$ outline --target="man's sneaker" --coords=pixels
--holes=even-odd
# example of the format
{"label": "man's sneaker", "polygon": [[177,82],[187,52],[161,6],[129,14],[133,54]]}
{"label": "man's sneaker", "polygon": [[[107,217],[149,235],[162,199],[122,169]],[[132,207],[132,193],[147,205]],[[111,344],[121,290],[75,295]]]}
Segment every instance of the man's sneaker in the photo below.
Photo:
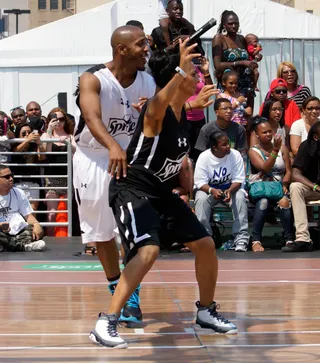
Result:
{"label": "man's sneaker", "polygon": [[125,322],[127,325],[127,327],[136,327],[141,325],[142,321],[142,313],[140,307],[140,299],[139,294],[141,286],[140,284],[135,290],[128,300],[121,312],[120,319],[119,317],[119,322]]}
{"label": "man's sneaker", "polygon": [[116,314],[108,314],[100,313],[99,318],[97,322],[94,330],[90,332],[89,338],[95,343],[102,346],[110,348],[127,348],[127,344],[119,335],[117,331],[117,326],[118,320]]}
{"label": "man's sneaker", "polygon": [[32,252],[37,252],[42,251],[44,250],[46,245],[44,241],[42,240],[38,240],[25,245],[25,247],[24,245],[25,251]]}
{"label": "man's sneaker", "polygon": [[247,243],[243,241],[240,241],[236,243],[235,250],[237,252],[246,252],[248,248],[248,244]]}
{"label": "man's sneaker", "polygon": [[313,244],[314,243],[310,242],[294,241],[296,242],[288,243],[282,249],[283,252],[303,252],[312,251],[313,249]]}
{"label": "man's sneaker", "polygon": [[195,303],[198,308],[196,322],[197,327],[202,329],[209,330],[219,333],[232,334],[238,334],[238,329],[233,323],[229,321],[216,311],[221,307],[214,302],[208,307],[201,306],[199,301]]}

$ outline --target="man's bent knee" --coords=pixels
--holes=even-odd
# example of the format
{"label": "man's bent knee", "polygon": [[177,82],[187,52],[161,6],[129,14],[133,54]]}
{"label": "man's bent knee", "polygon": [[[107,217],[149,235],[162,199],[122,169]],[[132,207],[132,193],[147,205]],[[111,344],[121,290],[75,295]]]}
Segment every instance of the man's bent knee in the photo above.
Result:
{"label": "man's bent knee", "polygon": [[209,254],[211,253],[215,253],[215,244],[212,238],[208,236],[209,237],[205,237],[199,240],[188,243],[185,243],[186,246],[190,248],[190,249],[194,254],[201,253]]}
{"label": "man's bent knee", "polygon": [[141,247],[140,247],[138,251],[138,254],[143,261],[145,265],[151,268],[153,264],[158,256],[160,251],[160,247],[156,245],[149,245]]}
{"label": "man's bent knee", "polygon": [[241,190],[239,190],[233,194],[235,195],[231,196],[237,199],[236,200],[242,201],[246,202],[247,201],[245,193],[244,194],[243,190],[239,189]]}
{"label": "man's bent knee", "polygon": [[290,194],[295,193],[300,193],[304,191],[304,185],[302,183],[298,182],[294,182],[290,184]]}

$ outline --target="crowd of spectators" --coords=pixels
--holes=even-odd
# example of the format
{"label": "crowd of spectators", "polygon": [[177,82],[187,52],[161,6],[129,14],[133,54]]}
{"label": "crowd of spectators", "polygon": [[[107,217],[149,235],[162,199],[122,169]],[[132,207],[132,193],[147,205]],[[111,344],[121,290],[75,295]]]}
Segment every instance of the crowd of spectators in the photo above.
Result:
{"label": "crowd of spectators", "polygon": [[[3,164],[12,164],[10,170],[14,176],[14,183],[13,187],[23,190],[36,216],[39,208],[48,212],[42,221],[47,222],[56,222],[57,209],[60,197],[67,198],[67,167],[60,164],[67,164],[67,147],[66,140],[73,141],[74,118],[70,115],[60,108],[55,108],[49,112],[47,117],[42,115],[41,106],[36,102],[32,101],[27,104],[25,109],[21,106],[13,108],[9,117],[5,112],[0,112],[0,151],[12,152],[9,154],[2,154],[0,162]],[[45,231],[45,235],[50,236],[55,236],[54,227],[47,227]],[[8,143],[8,139],[14,139],[21,139],[13,143]],[[49,142],[50,139],[55,139],[55,142]],[[41,198],[45,201],[40,202]],[[51,175],[55,177],[46,177]]]}
{"label": "crowd of spectators", "polygon": [[[320,103],[307,86],[299,83],[299,75],[293,63],[287,61],[280,63],[277,72],[263,103],[259,109],[259,115],[254,116],[254,103],[258,78],[263,78],[265,74],[259,74],[258,67],[264,53],[255,34],[240,35],[240,22],[236,13],[227,10],[222,13],[217,33],[212,40],[212,54],[214,74],[210,74],[210,63],[199,40],[196,52],[202,54],[201,59],[194,59],[195,68],[199,78],[196,94],[185,103],[189,127],[190,149],[189,157],[194,169],[194,184],[195,213],[211,234],[212,215],[216,205],[221,204],[232,209],[234,220],[230,248],[240,251],[247,251],[250,239],[248,231],[248,201],[254,206],[252,249],[256,252],[263,252],[263,229],[266,218],[270,211],[278,210],[284,233],[284,252],[307,251],[313,249],[308,227],[306,201],[319,199],[320,185],[319,165],[320,137]],[[4,112],[0,111],[0,163],[29,164],[40,164],[31,167],[14,166],[11,171],[20,176],[15,179],[15,186],[23,189],[30,200],[35,213],[39,209],[39,197],[46,198],[47,219],[50,223],[55,221],[58,202],[51,200],[67,196],[67,179],[59,176],[67,175],[67,166],[56,166],[67,162],[66,151],[66,139],[72,142],[74,119],[61,108],[55,108],[44,118],[40,105],[32,100],[26,107],[15,107],[9,116]],[[181,0],[159,0],[160,11],[159,24],[147,37],[150,52],[178,52],[179,40],[192,35],[195,31],[193,24],[183,17],[183,4]],[[193,101],[205,86],[216,83],[220,92],[213,105],[217,120],[206,120],[204,112],[193,108]],[[28,151],[33,154],[1,155],[1,151],[10,150],[16,152]],[[281,187],[278,197],[270,194],[271,186],[276,184]],[[174,192],[181,195],[188,204],[189,198],[178,185]],[[268,190],[258,196],[253,191],[257,184]],[[24,141],[10,145],[7,140],[16,137]],[[139,21],[132,21],[127,23],[144,28]],[[46,235],[54,235],[54,228],[47,228]],[[42,186],[47,187],[44,194],[35,188]],[[41,142],[52,138],[59,140],[54,142]],[[41,167],[42,161],[52,166]],[[46,179],[43,175],[56,175]],[[45,155],[45,151],[55,153]],[[150,70],[146,64],[146,72]]]}

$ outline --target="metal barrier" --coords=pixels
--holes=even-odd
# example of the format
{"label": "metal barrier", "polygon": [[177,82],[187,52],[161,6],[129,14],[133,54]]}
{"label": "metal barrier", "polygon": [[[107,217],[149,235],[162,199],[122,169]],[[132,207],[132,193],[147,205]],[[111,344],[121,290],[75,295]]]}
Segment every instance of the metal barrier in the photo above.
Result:
{"label": "metal barrier", "polygon": [[[67,152],[11,152],[1,152],[1,155],[67,155],[67,163],[48,163],[42,162],[30,164],[19,164],[7,162],[3,163],[9,167],[19,166],[20,167],[26,167],[35,166],[42,167],[51,166],[49,167],[67,166],[67,175],[47,175],[43,174],[37,175],[14,175],[18,178],[34,179],[55,178],[67,178],[67,194],[67,198],[58,198],[48,199],[44,198],[34,199],[28,199],[31,201],[67,201],[67,210],[59,211],[57,210],[35,211],[36,214],[43,214],[63,212],[68,213],[68,222],[40,222],[41,226],[45,227],[48,226],[52,227],[61,226],[68,227],[68,237],[72,236],[72,160],[72,146],[70,141],[67,140],[63,142],[67,145]],[[27,190],[47,190],[54,189],[59,190],[66,189],[65,187],[45,187],[41,186],[39,187],[20,188]],[[50,143],[57,142],[61,143],[60,139],[41,139],[41,142],[46,143]],[[24,142],[26,139],[10,139],[6,141],[11,144]]]}

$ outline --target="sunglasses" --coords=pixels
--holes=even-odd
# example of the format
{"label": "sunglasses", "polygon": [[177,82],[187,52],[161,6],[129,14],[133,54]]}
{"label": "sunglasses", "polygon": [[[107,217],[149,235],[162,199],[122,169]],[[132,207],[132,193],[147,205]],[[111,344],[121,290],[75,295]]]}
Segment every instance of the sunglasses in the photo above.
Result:
{"label": "sunglasses", "polygon": [[311,112],[314,111],[320,111],[320,106],[313,107],[311,106],[312,107],[307,107],[306,109]]}
{"label": "sunglasses", "polygon": [[288,75],[289,73],[292,74],[296,74],[297,73],[296,70],[285,70],[287,71],[282,71],[283,76],[284,75]]}
{"label": "sunglasses", "polygon": [[11,178],[14,178],[14,174],[12,173],[2,176],[0,176],[0,178],[2,178],[8,180]]}
{"label": "sunglasses", "polygon": [[274,90],[275,94],[287,94],[287,89],[276,89]]}
{"label": "sunglasses", "polygon": [[65,120],[65,118],[63,117],[55,119],[60,122],[64,122]]}
{"label": "sunglasses", "polygon": [[24,137],[32,133],[32,131],[24,131],[21,133],[22,137]]}

